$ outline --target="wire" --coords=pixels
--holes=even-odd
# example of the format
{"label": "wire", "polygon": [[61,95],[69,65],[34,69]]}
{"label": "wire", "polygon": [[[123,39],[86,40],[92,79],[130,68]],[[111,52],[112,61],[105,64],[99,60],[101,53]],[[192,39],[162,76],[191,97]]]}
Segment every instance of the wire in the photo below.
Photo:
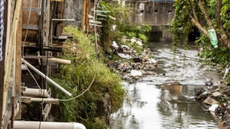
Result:
{"label": "wire", "polygon": [[[73,100],[77,98],[78,98],[84,94],[90,89],[92,85],[95,80],[96,76],[96,70],[93,78],[90,84],[87,88],[87,90],[86,88],[83,92],[76,96],[68,99],[59,99],[60,102],[64,102]],[[95,66],[96,68],[96,65]]]}
{"label": "wire", "polygon": [[37,81],[31,72],[29,68],[27,68],[27,69],[31,76],[34,80],[36,84],[39,88],[40,90],[41,88]]}

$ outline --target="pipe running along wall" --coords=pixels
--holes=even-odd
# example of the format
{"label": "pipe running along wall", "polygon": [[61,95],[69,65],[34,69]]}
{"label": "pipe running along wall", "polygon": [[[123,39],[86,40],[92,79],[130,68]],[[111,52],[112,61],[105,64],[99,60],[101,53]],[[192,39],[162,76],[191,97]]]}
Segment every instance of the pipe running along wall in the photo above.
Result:
{"label": "pipe running along wall", "polygon": [[49,82],[51,83],[59,89],[69,96],[71,96],[73,95],[62,87],[47,76],[41,72],[29,63],[23,59],[21,57],[21,61],[25,64],[35,72],[37,73],[44,78]]}
{"label": "pipe running along wall", "polygon": [[47,122],[31,121],[14,121],[14,124],[13,129],[86,129],[86,128],[83,124],[79,123],[75,123],[71,122],[73,123],[59,122]]}

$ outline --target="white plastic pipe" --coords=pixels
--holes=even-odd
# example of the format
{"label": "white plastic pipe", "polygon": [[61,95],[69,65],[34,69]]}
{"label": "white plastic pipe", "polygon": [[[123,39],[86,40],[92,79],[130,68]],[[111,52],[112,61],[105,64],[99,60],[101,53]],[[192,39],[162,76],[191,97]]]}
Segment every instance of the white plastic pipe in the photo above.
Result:
{"label": "white plastic pipe", "polygon": [[72,95],[71,93],[67,91],[62,87],[47,76],[41,72],[29,63],[23,59],[21,57],[21,61],[34,71],[44,78],[49,82],[51,83],[59,89],[69,96],[73,96]]}
{"label": "white plastic pipe", "polygon": [[22,95],[27,96],[42,97],[48,97],[48,91],[45,89],[39,89],[27,88],[26,86],[25,91],[22,91]]}
{"label": "white plastic pipe", "polygon": [[51,98],[33,98],[29,97],[21,96],[21,101],[25,103],[38,102],[43,102],[53,104],[58,104],[59,103],[59,99]]}
{"label": "white plastic pipe", "polygon": [[31,121],[14,121],[14,124],[13,129],[86,129],[86,128],[83,124],[79,123],[74,123],[58,122],[47,122]]}

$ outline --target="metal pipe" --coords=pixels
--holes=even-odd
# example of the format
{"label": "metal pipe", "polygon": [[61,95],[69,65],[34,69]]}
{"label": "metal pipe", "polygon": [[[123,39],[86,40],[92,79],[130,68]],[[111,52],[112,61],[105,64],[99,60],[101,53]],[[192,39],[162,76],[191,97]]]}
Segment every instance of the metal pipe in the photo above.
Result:
{"label": "metal pipe", "polygon": [[22,62],[25,64],[30,68],[37,73],[42,77],[46,79],[47,81],[51,83],[59,89],[69,96],[73,96],[72,95],[71,93],[67,91],[62,87],[47,76],[41,72],[29,63],[23,59],[21,57]]}
{"label": "metal pipe", "polygon": [[79,123],[74,123],[58,122],[47,122],[31,121],[14,121],[14,124],[13,129],[39,129],[37,128],[42,129],[86,129],[86,128],[83,124]]}

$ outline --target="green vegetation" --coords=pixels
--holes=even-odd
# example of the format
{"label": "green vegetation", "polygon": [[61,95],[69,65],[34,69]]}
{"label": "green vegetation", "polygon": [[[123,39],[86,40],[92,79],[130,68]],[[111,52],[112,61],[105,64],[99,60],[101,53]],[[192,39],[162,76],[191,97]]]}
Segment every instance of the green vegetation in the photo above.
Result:
{"label": "green vegetation", "polygon": [[[84,124],[90,129],[101,129],[106,128],[106,124],[99,118],[103,118],[104,114],[103,99],[107,93],[110,95],[111,111],[117,110],[121,105],[123,101],[123,96],[124,92],[120,83],[121,81],[120,77],[112,72],[103,64],[101,59],[102,55],[96,53],[95,49],[94,38],[90,35],[85,34],[77,28],[68,26],[64,29],[65,33],[72,34],[73,38],[67,41],[64,45],[63,51],[62,58],[65,59],[71,60],[71,65],[61,65],[60,73],[54,76],[55,81],[69,91],[73,92],[73,96],[79,95],[89,87],[92,81],[92,85],[88,91],[84,94],[76,99],[69,101],[60,102],[59,106],[55,109],[53,115],[56,112],[60,112],[59,116],[55,116],[58,120],[63,121],[76,121]],[[52,89],[53,97],[63,99],[68,98],[68,97],[57,89]]]}
{"label": "green vegetation", "polygon": [[[53,109],[53,114],[60,112],[59,116],[54,117],[61,121],[76,121],[84,124],[90,129],[102,129],[107,128],[109,113],[116,111],[121,105],[123,101],[124,90],[122,89],[120,76],[112,72],[105,64],[106,59],[103,54],[104,52],[113,54],[111,48],[112,41],[117,41],[120,46],[124,44],[135,49],[137,51],[141,52],[142,47],[130,41],[130,39],[134,37],[138,38],[144,42],[147,42],[146,34],[150,31],[150,27],[144,24],[140,25],[128,21],[130,13],[129,8],[123,7],[119,4],[113,4],[100,1],[98,10],[110,11],[97,16],[98,20],[102,21],[101,33],[99,33],[99,46],[95,46],[95,36],[85,34],[77,28],[68,26],[64,29],[65,33],[70,33],[73,37],[64,44],[62,58],[73,61],[71,65],[61,65],[60,73],[53,76],[54,80],[66,89],[72,92],[74,97],[84,92],[86,93],[70,101],[65,101],[68,97],[57,89],[53,88],[52,91],[54,97],[63,99],[57,107]],[[104,103],[111,103],[111,106],[104,107]],[[123,41],[125,36],[129,40]],[[111,29],[116,26],[115,30]]]}
{"label": "green vegetation", "polygon": [[[131,9],[127,7],[125,7],[118,3],[105,3],[104,1],[100,1],[99,8],[100,10],[111,11],[107,13],[102,13],[102,14],[107,16],[105,20],[101,20],[102,22],[102,30],[101,41],[104,48],[107,52],[111,52],[110,47],[112,43],[112,41],[115,41],[121,45],[126,45],[133,48],[138,52],[139,52],[143,49],[141,47],[128,41],[124,41],[124,39],[130,39],[134,37],[139,39],[143,41],[145,43],[148,41],[147,34],[151,29],[150,25],[145,24],[141,24],[133,23],[129,18],[131,13]],[[100,18],[102,17],[98,16],[98,20],[102,19]],[[115,27],[116,25],[116,29],[113,30],[112,28]],[[115,18],[117,20],[114,20],[111,16]]]}
{"label": "green vegetation", "polygon": [[[206,1],[198,0],[175,0],[174,6],[175,8],[175,17],[173,21],[171,30],[174,35],[174,45],[176,46],[180,44],[186,44],[188,37],[189,33],[192,33],[194,28],[198,29],[201,35],[197,37],[196,41],[198,49],[202,48],[203,49],[199,56],[209,60],[207,60],[202,63],[216,65],[218,64],[224,68],[230,66],[230,52],[229,54],[230,46],[230,19],[230,0],[204,0]],[[218,39],[219,44],[218,48],[214,48],[211,44],[209,37],[208,30],[211,29],[215,29]],[[230,80],[230,77],[229,79],[226,80]]]}

